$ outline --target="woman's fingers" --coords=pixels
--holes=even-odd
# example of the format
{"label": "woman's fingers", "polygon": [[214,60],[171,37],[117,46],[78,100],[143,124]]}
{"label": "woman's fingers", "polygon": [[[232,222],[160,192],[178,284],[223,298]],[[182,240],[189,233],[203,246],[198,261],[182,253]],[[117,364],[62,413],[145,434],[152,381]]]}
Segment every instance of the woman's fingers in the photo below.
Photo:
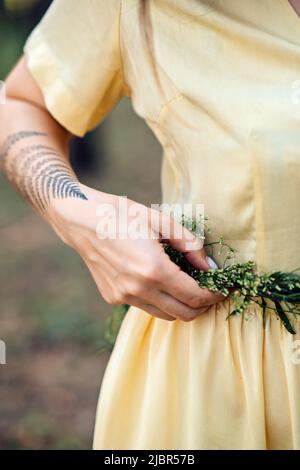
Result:
{"label": "woman's fingers", "polygon": [[201,288],[193,278],[184,272],[167,258],[162,266],[159,281],[159,289],[165,292],[179,301],[192,308],[201,308],[202,306],[209,305],[222,301],[225,297],[221,294],[212,292],[207,289]]}
{"label": "woman's fingers", "polygon": [[132,296],[132,297],[128,299],[128,304],[131,305],[135,306],[140,309],[146,312],[155,317],[165,320],[169,321],[173,321],[176,320],[176,317],[169,315],[162,311],[154,305],[150,303],[144,302],[137,298]]}
{"label": "woman's fingers", "polygon": [[160,218],[161,225],[160,232],[163,239],[166,239],[171,246],[185,255],[189,262],[197,268],[207,271],[212,266],[207,258],[206,253],[203,247],[203,240],[197,237],[183,225],[176,221],[170,216],[161,213],[161,220]]}
{"label": "woman's fingers", "polygon": [[[190,321],[206,310],[209,306],[221,301],[225,298],[222,294],[211,292],[207,289],[200,288],[194,279],[182,271],[169,258],[164,251],[162,245],[156,240],[138,240],[125,246],[126,241],[115,241],[115,247],[113,261],[111,257],[111,245],[107,254],[106,250],[97,251],[98,245],[92,240],[86,241],[85,251],[89,253],[83,255],[98,288],[105,300],[110,304],[120,304],[125,303],[136,306],[159,318],[170,320],[174,318]],[[177,248],[184,249],[184,244],[180,245],[183,239],[177,239]],[[200,252],[196,250],[187,253],[198,256]],[[186,241],[191,239],[190,235],[186,235]],[[124,257],[128,259],[124,266]],[[196,239],[196,244],[201,240]],[[126,247],[126,255],[123,253]]]}
{"label": "woman's fingers", "polygon": [[160,311],[172,317],[185,321],[190,321],[194,319],[205,311],[210,307],[206,306],[202,306],[201,308],[192,308],[181,302],[177,300],[172,296],[164,292],[160,291],[156,289],[149,289],[141,294],[143,303],[147,303],[153,305]]}
{"label": "woman's fingers", "polygon": [[171,295],[147,284],[138,283],[135,279],[128,280],[122,286],[113,286],[110,281],[114,274],[109,270],[113,269],[107,266],[108,272],[107,280],[99,270],[97,263],[93,263],[86,261],[88,267],[100,292],[106,301],[110,304],[120,304],[124,303],[136,306],[156,317],[170,321],[176,319],[180,319],[184,321],[191,321],[209,308],[201,302],[197,304],[197,308],[193,308],[179,301]]}
{"label": "woman's fingers", "polygon": [[[121,291],[121,297],[117,295],[120,301],[127,302],[126,295],[132,295],[140,299],[145,299],[166,313],[180,317],[185,314],[189,317],[194,317],[193,309],[197,309],[220,302],[225,298],[222,294],[212,292],[207,289],[200,288],[196,282],[192,277],[180,270],[181,269],[169,260],[168,256],[162,252],[157,255],[157,265],[154,258],[152,262],[154,264],[146,263],[144,272],[134,273],[129,272],[118,278],[118,285],[113,285],[112,290],[117,290]],[[168,294],[168,298],[173,298],[173,304],[167,303],[168,307],[173,306],[173,310],[163,307],[162,303],[158,303],[161,298],[161,293]],[[104,258],[101,263],[101,269],[105,269],[110,281],[113,277],[112,268]],[[124,297],[122,299],[122,292]]]}

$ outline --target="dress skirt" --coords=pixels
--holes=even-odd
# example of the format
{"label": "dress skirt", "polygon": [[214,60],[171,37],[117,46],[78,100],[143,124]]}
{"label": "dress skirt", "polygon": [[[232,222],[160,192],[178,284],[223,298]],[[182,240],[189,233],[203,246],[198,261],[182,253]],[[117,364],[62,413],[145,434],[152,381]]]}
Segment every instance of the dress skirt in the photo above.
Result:
{"label": "dress skirt", "polygon": [[232,299],[225,299],[191,322],[176,321],[170,322],[156,318],[135,307],[130,308],[123,322],[102,383],[97,413],[94,440],[94,449],[185,449],[300,449],[300,337],[289,334],[272,311],[268,309],[264,326],[260,307],[255,304],[244,315],[227,317],[233,309]]}

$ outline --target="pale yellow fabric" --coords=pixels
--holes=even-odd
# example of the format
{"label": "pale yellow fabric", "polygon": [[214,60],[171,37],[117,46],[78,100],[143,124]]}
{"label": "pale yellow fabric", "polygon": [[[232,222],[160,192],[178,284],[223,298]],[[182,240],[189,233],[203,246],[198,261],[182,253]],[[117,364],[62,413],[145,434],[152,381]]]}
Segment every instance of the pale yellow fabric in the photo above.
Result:
{"label": "pale yellow fabric", "polygon": [[[213,241],[222,235],[236,251],[236,261],[254,259],[260,271],[291,270],[300,266],[300,213],[299,209],[300,189],[300,19],[286,0],[150,0],[153,25],[155,57],[164,94],[160,93],[141,39],[137,0],[96,0],[92,1],[56,0],[45,18],[32,35],[26,46],[30,70],[43,91],[49,111],[67,128],[81,136],[103,119],[122,95],[130,95],[135,110],[148,124],[163,146],[162,186],[164,202],[181,202],[203,203],[211,230],[206,241]],[[102,384],[95,428],[94,448],[100,449],[300,449],[300,366],[297,354],[299,334],[293,338],[269,310],[264,329],[259,307],[249,309],[248,316],[226,318],[232,307],[231,301],[226,299],[192,322],[168,322],[155,318],[136,308],[131,308],[123,323]],[[214,259],[221,264],[222,258],[215,252]]]}

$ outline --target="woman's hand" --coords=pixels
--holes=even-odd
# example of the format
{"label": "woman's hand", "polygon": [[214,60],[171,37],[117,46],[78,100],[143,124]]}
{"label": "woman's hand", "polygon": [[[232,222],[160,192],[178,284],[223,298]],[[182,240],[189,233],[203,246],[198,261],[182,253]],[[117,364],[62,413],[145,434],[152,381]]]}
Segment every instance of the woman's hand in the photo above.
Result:
{"label": "woman's hand", "polygon": [[141,227],[140,239],[134,239],[131,233],[120,238],[120,227],[117,225],[117,235],[114,239],[103,236],[103,222],[106,217],[100,214],[105,203],[116,211],[116,221],[121,216],[127,220],[125,215],[119,211],[119,197],[96,191],[78,183],[69,162],[68,144],[70,137],[69,133],[58,124],[47,111],[42,94],[28,70],[24,56],[6,80],[7,104],[1,109],[0,148],[4,162],[4,173],[11,182],[22,195],[50,224],[62,239],[79,253],[85,262],[105,300],[111,304],[125,303],[137,306],[151,314],[167,320],[181,319],[186,321],[191,320],[204,311],[211,305],[224,299],[222,295],[200,288],[195,281],[170,261],[158,239],[160,235],[169,241],[172,246],[185,253],[190,262],[196,266],[205,270],[208,266],[201,242],[184,229],[180,239],[168,233],[170,226],[183,229],[169,217],[146,207],[128,200],[129,204],[136,209],[141,209],[141,214],[134,218],[134,223],[139,222]]}
{"label": "woman's hand", "polygon": [[[120,210],[120,197],[97,191],[80,184],[82,192],[87,196],[87,200],[72,198],[54,200],[48,210],[48,220],[61,239],[79,253],[90,271],[103,298],[110,304],[127,304],[136,306],[157,317],[168,320],[180,319],[184,321],[192,320],[205,311],[212,305],[223,300],[224,296],[199,287],[195,281],[170,260],[164,251],[159,238],[167,239],[172,246],[182,252],[195,267],[205,270],[209,268],[201,240],[195,237],[171,217],[127,199],[127,204],[133,217]],[[107,210],[116,216],[110,218],[110,229],[115,228],[115,237],[108,236],[104,229],[107,228]],[[126,221],[127,226],[126,233],[122,232],[120,220]],[[175,230],[180,230],[182,234],[180,239],[175,237]],[[133,228],[138,228],[138,234]]]}

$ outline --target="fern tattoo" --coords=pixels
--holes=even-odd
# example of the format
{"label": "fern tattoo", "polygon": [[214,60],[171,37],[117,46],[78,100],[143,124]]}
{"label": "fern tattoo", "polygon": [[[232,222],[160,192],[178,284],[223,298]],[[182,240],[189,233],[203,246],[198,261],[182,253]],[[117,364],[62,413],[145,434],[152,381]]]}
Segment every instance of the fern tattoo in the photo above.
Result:
{"label": "fern tattoo", "polygon": [[0,151],[0,157],[3,162],[7,178],[30,203],[43,211],[50,203],[51,199],[62,198],[79,198],[87,201],[87,197],[83,193],[70,166],[64,161],[56,150],[51,147],[40,144],[36,144],[20,148],[12,155],[14,145],[32,137],[41,137],[47,134],[35,131],[23,131],[12,135],[7,138]]}

